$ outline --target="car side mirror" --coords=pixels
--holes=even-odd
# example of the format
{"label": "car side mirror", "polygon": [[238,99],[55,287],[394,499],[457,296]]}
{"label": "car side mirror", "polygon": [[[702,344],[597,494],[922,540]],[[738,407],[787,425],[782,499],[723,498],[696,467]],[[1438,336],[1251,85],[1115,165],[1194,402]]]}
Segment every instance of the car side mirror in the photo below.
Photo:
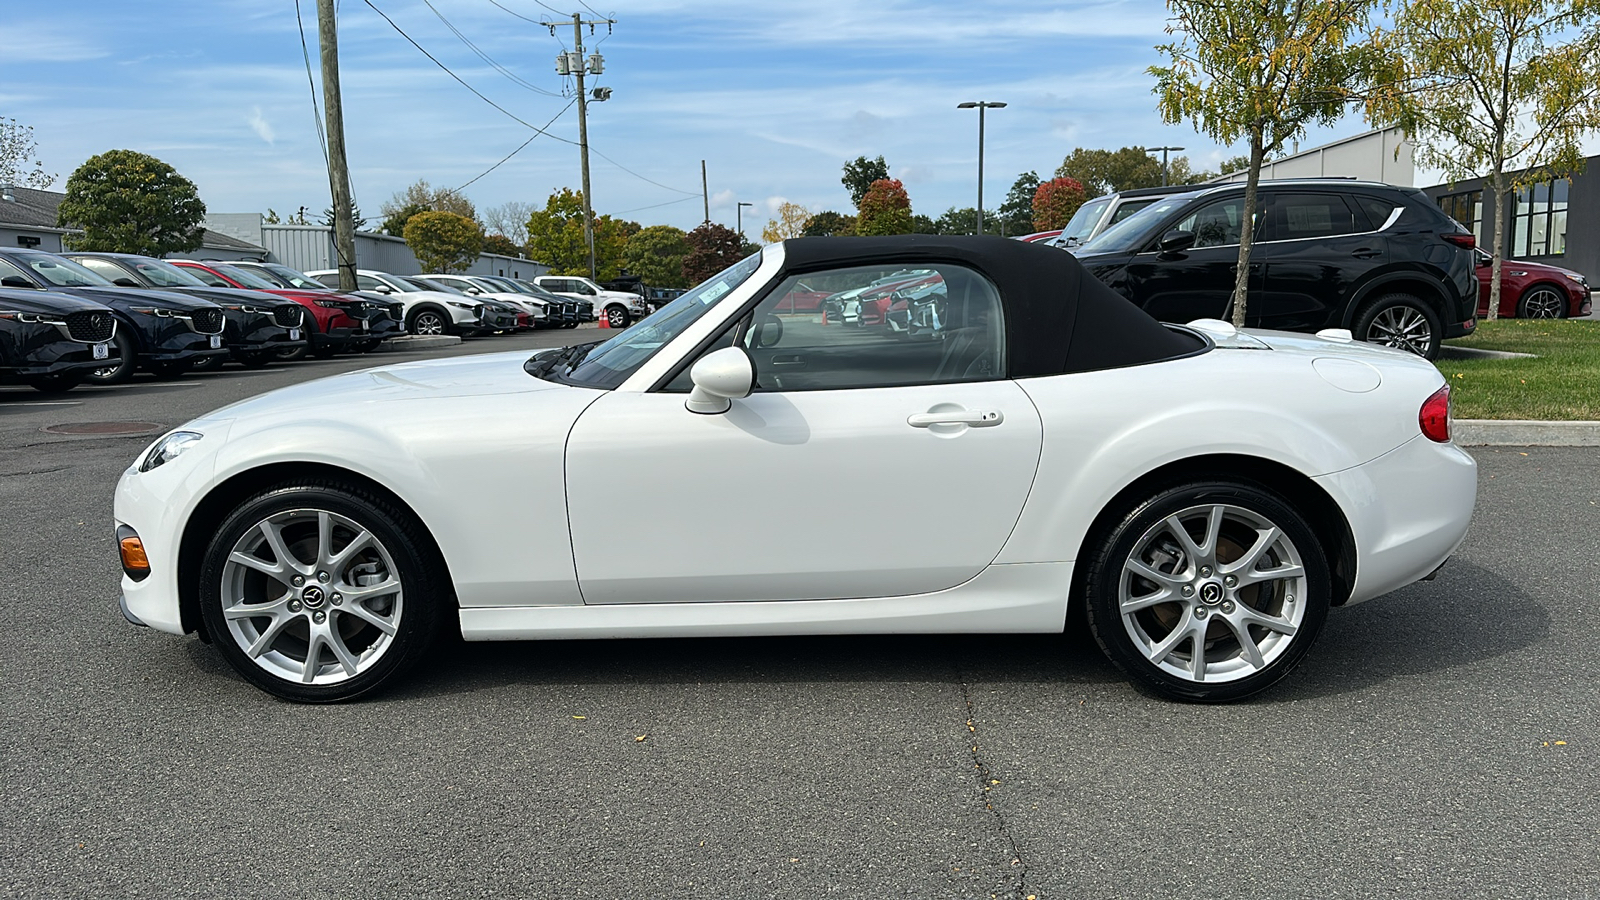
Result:
{"label": "car side mirror", "polygon": [[12,288],[33,289],[34,285],[21,276],[14,275],[10,275],[0,278],[0,287]]}
{"label": "car side mirror", "polygon": [[759,348],[766,348],[774,346],[781,340],[784,328],[782,319],[774,315],[767,315],[763,321],[755,326],[755,332],[752,346]]}
{"label": "car side mirror", "polygon": [[1162,253],[1177,253],[1189,249],[1195,244],[1196,236],[1193,231],[1173,230],[1164,234],[1158,244],[1158,250]]}
{"label": "car side mirror", "polygon": [[131,278],[124,276],[113,279],[112,284],[123,287],[136,288],[143,287],[140,283]]}
{"label": "car side mirror", "polygon": [[388,284],[381,284],[373,288],[375,292],[387,295],[394,293],[393,289]]}
{"label": "car side mirror", "polygon": [[702,414],[723,414],[731,408],[731,400],[743,398],[750,394],[754,384],[754,369],[752,360],[743,347],[733,346],[712,352],[693,364],[690,374],[694,387],[684,405],[692,412]]}

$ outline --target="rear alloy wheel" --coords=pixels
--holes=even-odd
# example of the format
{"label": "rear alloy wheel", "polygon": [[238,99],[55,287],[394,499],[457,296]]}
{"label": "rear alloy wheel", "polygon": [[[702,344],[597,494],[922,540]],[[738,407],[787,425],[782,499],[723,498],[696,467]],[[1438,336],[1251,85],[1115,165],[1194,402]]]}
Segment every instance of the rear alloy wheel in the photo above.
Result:
{"label": "rear alloy wheel", "polygon": [[449,327],[443,314],[433,310],[421,310],[413,313],[408,324],[409,333],[416,335],[441,335],[446,333]]}
{"label": "rear alloy wheel", "polygon": [[1086,584],[1087,614],[1096,638],[1110,660],[1141,684],[1166,697],[1193,702],[1225,702],[1249,696],[1278,682],[1305,656],[1319,632],[1329,607],[1331,583],[1323,551],[1306,522],[1279,498],[1261,488],[1243,483],[1193,483],[1163,491],[1134,508],[1107,536],[1091,559]]}
{"label": "rear alloy wheel", "polygon": [[622,329],[627,327],[629,323],[629,315],[627,310],[621,306],[611,306],[606,308],[605,314],[608,326],[613,329]]}
{"label": "rear alloy wheel", "polygon": [[283,487],[251,498],[226,519],[207,551],[201,577],[201,609],[214,641],[240,675],[273,695],[300,702],[331,702],[348,699],[378,687],[422,655],[436,630],[439,609],[447,595],[426,561],[434,557],[413,518],[381,498],[335,484],[309,483]]}
{"label": "rear alloy wheel", "polygon": [[130,380],[136,365],[136,352],[132,340],[120,330],[111,338],[119,357],[117,362],[106,367],[93,370],[83,378],[83,383],[98,386],[120,384]]}
{"label": "rear alloy wheel", "polygon": [[1427,303],[1412,295],[1397,293],[1382,296],[1365,306],[1358,315],[1353,329],[1356,339],[1407,351],[1430,360],[1436,358],[1442,335],[1442,329],[1438,315]]}
{"label": "rear alloy wheel", "polygon": [[1552,319],[1565,318],[1567,314],[1567,306],[1565,297],[1555,289],[1547,285],[1537,285],[1522,296],[1517,311],[1518,317],[1536,319]]}

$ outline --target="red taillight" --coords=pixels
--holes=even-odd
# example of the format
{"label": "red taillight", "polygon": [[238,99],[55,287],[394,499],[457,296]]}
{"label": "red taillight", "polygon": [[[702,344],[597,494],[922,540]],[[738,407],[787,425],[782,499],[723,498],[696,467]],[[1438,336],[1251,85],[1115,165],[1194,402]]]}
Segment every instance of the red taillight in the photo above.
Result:
{"label": "red taillight", "polygon": [[1448,233],[1441,235],[1444,240],[1460,247],[1470,250],[1475,248],[1475,235],[1468,233]]}
{"label": "red taillight", "polygon": [[1419,425],[1423,434],[1432,441],[1443,443],[1450,441],[1450,388],[1447,384],[1434,393],[1423,403],[1419,412]]}

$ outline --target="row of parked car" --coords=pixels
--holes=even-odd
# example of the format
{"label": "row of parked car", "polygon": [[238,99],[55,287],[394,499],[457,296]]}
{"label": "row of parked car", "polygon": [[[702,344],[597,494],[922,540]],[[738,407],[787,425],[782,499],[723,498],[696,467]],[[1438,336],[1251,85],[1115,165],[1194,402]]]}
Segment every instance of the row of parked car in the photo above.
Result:
{"label": "row of parked car", "polygon": [[[1263,180],[1252,236],[1247,325],[1294,331],[1346,328],[1358,339],[1393,346],[1433,358],[1442,339],[1469,334],[1488,309],[1492,279],[1489,254],[1476,247],[1474,236],[1419,190],[1351,179]],[[1135,189],[1085,202],[1064,229],[1023,237],[1075,254],[1091,273],[1160,319],[1172,321],[1227,317],[1234,288],[1242,221],[1244,184]],[[1516,259],[1502,266],[1500,315],[1535,318],[1582,317],[1592,312],[1589,283],[1580,272]]]}
{"label": "row of parked car", "polygon": [[128,254],[0,249],[0,380],[21,382],[47,392],[65,391],[84,383],[107,385],[125,382],[139,369],[167,378],[233,361],[252,368],[311,355],[323,359],[341,352],[365,352],[406,333],[483,335],[549,327],[571,328],[604,317],[609,327],[624,327],[650,311],[640,295],[603,290],[588,279],[544,276],[528,281],[501,277],[443,274],[405,277],[360,269],[357,292],[340,293],[336,271],[304,273],[274,262],[165,260]]}

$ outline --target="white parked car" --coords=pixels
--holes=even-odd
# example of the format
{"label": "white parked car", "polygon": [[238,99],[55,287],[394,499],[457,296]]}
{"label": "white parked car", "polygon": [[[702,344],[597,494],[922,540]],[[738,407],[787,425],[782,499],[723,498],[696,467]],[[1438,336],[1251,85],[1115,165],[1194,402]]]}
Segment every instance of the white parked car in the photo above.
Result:
{"label": "white parked car", "polygon": [[577,276],[544,275],[533,278],[533,283],[552,293],[588,301],[596,317],[603,317],[610,328],[625,328],[632,322],[643,318],[651,312],[643,297],[639,294],[606,290],[588,278]]}
{"label": "white parked car", "polygon": [[[475,640],[943,632],[1058,632],[1079,603],[1105,653],[1136,682],[1166,697],[1209,702],[1245,697],[1278,681],[1308,654],[1331,608],[1364,602],[1433,574],[1463,539],[1475,501],[1476,463],[1450,441],[1449,389],[1434,366],[1409,354],[1351,341],[1348,333],[1237,332],[1221,321],[1164,326],[1087,275],[1069,254],[1000,238],[922,236],[796,240],[766,247],[608,340],[542,352],[491,354],[400,364],[303,383],[231,405],[165,434],[135,460],[115,489],[115,527],[123,558],[122,609],[130,621],[174,634],[202,631],[242,677],[281,697],[318,703],[354,697],[395,679],[447,628]],[[888,328],[826,328],[815,314],[776,315],[800,284],[861,285],[913,264],[937,274],[945,288],[925,334],[908,340]],[[651,539],[617,544],[618,522]],[[504,468],[522,473],[513,481],[483,477]]]}
{"label": "white parked car", "polygon": [[[404,304],[405,325],[408,333],[425,335],[455,333],[482,334],[516,327],[514,318],[508,323],[497,318],[484,303],[471,297],[432,289],[410,281],[403,277],[375,270],[357,269],[358,292],[375,294],[398,300]],[[338,270],[317,270],[304,273],[330,288],[338,289]]]}
{"label": "white parked car", "polygon": [[529,316],[537,327],[547,326],[550,322],[550,311],[546,302],[534,296],[511,290],[507,287],[481,277],[456,274],[426,274],[419,277],[434,283],[444,284],[470,296],[488,297],[510,305]]}

